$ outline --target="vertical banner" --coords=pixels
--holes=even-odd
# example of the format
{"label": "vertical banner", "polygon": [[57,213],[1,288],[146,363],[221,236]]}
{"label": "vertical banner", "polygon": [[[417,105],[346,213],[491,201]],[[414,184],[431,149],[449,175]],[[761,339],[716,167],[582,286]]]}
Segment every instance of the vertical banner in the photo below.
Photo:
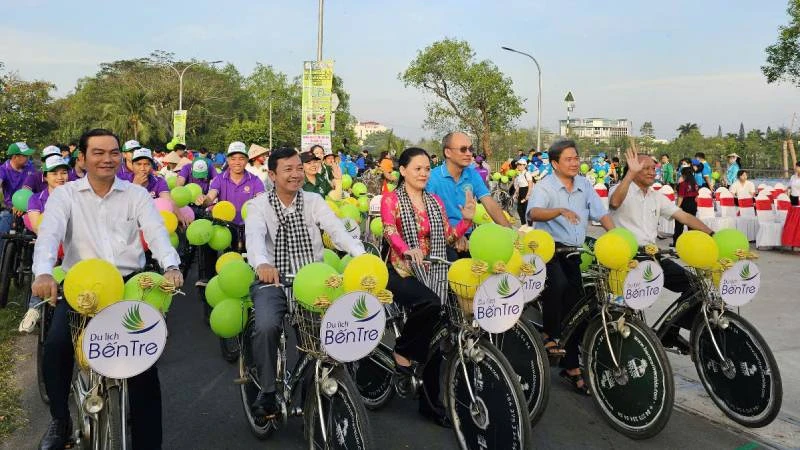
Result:
{"label": "vertical banner", "polygon": [[187,110],[174,110],[173,113],[173,139],[177,140],[180,143],[186,145],[185,133],[186,135],[186,130]]}
{"label": "vertical banner", "polygon": [[321,145],[328,151],[332,151],[331,137],[332,123],[331,92],[332,94],[333,60],[324,61],[304,61],[302,91],[301,151],[305,151],[314,145]]}

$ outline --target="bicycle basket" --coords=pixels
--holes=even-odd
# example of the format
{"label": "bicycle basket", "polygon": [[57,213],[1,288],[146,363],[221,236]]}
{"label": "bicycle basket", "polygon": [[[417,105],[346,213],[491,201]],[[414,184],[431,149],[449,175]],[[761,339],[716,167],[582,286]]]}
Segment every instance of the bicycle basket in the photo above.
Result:
{"label": "bicycle basket", "polygon": [[68,310],[67,317],[70,329],[72,341],[74,349],[75,360],[83,371],[89,369],[88,361],[82,349],[83,333],[87,324],[90,319],[88,315],[84,315],[72,310]]}
{"label": "bicycle basket", "polygon": [[285,290],[288,301],[293,304],[293,317],[292,322],[296,329],[298,338],[298,349],[319,359],[328,358],[322,349],[320,339],[320,330],[322,314],[307,310],[302,306],[296,302],[291,288],[286,288]]}
{"label": "bicycle basket", "polygon": [[380,195],[382,191],[383,181],[383,173],[379,170],[370,170],[372,171],[367,171],[362,174],[360,180],[363,183],[367,186],[367,192],[376,195]]}
{"label": "bicycle basket", "polygon": [[458,326],[471,326],[473,318],[473,301],[476,289],[476,286],[462,284],[451,282],[445,279],[440,283],[447,283],[447,290],[448,294],[442,306],[449,319],[452,324]]}

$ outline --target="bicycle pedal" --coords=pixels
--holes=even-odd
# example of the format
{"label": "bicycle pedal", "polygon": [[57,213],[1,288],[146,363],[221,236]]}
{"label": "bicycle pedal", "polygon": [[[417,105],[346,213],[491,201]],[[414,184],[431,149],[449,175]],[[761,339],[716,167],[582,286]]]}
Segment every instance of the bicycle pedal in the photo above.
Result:
{"label": "bicycle pedal", "polygon": [[233,383],[237,385],[243,385],[249,383],[250,379],[248,377],[244,376],[245,377],[239,377],[233,380]]}

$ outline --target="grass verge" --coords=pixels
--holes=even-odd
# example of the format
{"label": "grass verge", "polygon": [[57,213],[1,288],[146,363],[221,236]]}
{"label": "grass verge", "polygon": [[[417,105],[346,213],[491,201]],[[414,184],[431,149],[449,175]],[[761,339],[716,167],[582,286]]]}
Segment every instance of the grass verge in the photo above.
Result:
{"label": "grass verge", "polygon": [[15,368],[17,361],[17,352],[15,346],[15,340],[19,335],[17,329],[19,323],[25,311],[22,306],[10,304],[6,308],[0,309],[0,381],[0,419],[0,442],[18,428],[24,424],[26,420],[24,411],[21,407],[20,398],[21,392],[15,382]]}

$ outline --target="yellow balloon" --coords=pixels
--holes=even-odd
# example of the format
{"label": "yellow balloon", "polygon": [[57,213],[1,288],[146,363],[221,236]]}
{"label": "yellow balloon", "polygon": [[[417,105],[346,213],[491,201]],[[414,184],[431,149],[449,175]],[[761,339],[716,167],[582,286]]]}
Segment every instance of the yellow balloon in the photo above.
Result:
{"label": "yellow balloon", "polygon": [[363,254],[352,259],[348,264],[343,273],[343,282],[345,292],[349,292],[361,290],[372,292],[377,292],[385,289],[388,282],[388,273],[387,266],[380,257],[370,254]]}
{"label": "yellow balloon", "polygon": [[514,249],[512,255],[508,261],[505,266],[507,272],[519,277],[522,266],[524,262],[520,253],[518,249]]}
{"label": "yellow balloon", "polygon": [[165,226],[168,232],[168,233],[172,233],[176,231],[178,223],[178,220],[175,214],[170,211],[158,211],[162,217],[164,221]]}
{"label": "yellow balloon", "polygon": [[555,252],[555,242],[550,234],[543,230],[535,229],[526,233],[522,240],[522,254],[537,254],[546,263],[551,260]]}
{"label": "yellow balloon", "polygon": [[679,257],[689,265],[689,266],[702,269],[711,269],[719,258],[719,250],[717,245],[712,237],[698,230],[690,230],[681,234],[676,243],[675,249]]}
{"label": "yellow balloon", "polygon": [[124,284],[122,276],[115,266],[103,259],[88,259],[79,262],[69,269],[64,280],[64,296],[71,307],[80,314],[93,315],[107,306],[122,299],[124,290]]}
{"label": "yellow balloon", "polygon": [[348,197],[344,199],[344,202],[351,204],[354,206],[358,207],[358,200],[354,197]]}
{"label": "yellow balloon", "polygon": [[327,204],[334,213],[335,215],[339,216],[339,207],[336,202],[335,202],[332,200],[326,200],[326,202]]}
{"label": "yellow balloon", "polygon": [[475,273],[472,269],[476,260],[469,258],[463,258],[454,262],[448,269],[448,279],[451,290],[459,297],[471,300],[474,296],[478,287],[491,274],[487,271],[481,274]]}
{"label": "yellow balloon", "polygon": [[240,253],[234,252],[227,252],[220,256],[217,260],[215,266],[216,272],[219,273],[222,267],[226,264],[230,262],[240,260],[245,260]]}
{"label": "yellow balloon", "polygon": [[235,206],[231,202],[227,201],[221,201],[214,206],[212,210],[212,217],[220,220],[227,221],[231,221],[235,218],[236,210]]}
{"label": "yellow balloon", "polygon": [[626,267],[628,263],[632,258],[631,249],[624,237],[617,234],[607,233],[597,239],[595,246],[595,254],[598,262],[604,266],[611,269],[622,269]]}
{"label": "yellow balloon", "polygon": [[616,270],[611,270],[609,273],[609,283],[612,293],[617,296],[621,296],[623,292],[624,288],[624,283],[629,271],[627,267],[622,269]]}

